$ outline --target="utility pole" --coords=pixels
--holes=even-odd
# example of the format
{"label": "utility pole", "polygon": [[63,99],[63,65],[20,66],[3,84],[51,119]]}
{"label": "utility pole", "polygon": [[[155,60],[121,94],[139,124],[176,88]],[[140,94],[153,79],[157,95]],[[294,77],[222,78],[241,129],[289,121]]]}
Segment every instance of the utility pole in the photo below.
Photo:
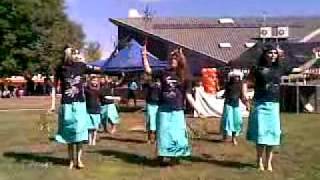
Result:
{"label": "utility pole", "polygon": [[[266,27],[267,25],[267,12],[265,11],[262,12],[263,16],[263,27]],[[265,38],[262,39],[263,45],[265,42]]]}

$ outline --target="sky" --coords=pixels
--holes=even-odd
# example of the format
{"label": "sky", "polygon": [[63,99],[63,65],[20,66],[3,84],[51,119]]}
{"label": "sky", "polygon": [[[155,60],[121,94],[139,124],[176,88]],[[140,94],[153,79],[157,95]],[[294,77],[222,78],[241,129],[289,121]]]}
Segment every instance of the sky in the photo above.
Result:
{"label": "sky", "polygon": [[66,11],[70,19],[82,25],[84,31],[86,35],[86,41],[96,41],[100,43],[102,47],[103,58],[106,58],[114,49],[113,45],[117,38],[117,27],[107,20],[110,18],[127,18],[130,9],[136,9],[141,15],[146,5],[150,6],[155,16],[159,16],[182,17],[186,16],[191,17],[227,17],[250,16],[263,16],[264,13],[268,16],[320,16],[320,0],[66,0]]}

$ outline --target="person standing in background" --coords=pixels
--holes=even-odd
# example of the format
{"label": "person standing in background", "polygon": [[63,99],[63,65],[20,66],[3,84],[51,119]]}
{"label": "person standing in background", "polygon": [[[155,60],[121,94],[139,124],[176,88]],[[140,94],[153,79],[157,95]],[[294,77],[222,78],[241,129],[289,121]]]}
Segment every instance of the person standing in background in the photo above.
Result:
{"label": "person standing in background", "polygon": [[137,92],[139,88],[138,84],[137,83],[134,78],[131,78],[128,83],[128,97],[127,95],[128,99],[128,106],[130,103],[130,99],[133,99],[135,108],[137,105]]}

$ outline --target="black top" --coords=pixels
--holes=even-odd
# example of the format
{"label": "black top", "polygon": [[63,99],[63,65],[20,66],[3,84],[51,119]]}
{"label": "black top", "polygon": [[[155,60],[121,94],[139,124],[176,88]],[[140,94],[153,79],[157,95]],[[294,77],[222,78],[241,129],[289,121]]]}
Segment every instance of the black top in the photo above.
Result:
{"label": "black top", "polygon": [[281,75],[282,76],[290,71],[290,69],[280,65],[273,65],[271,66],[258,66],[253,68],[253,74],[255,78],[255,91],[254,98],[256,101],[265,102],[277,102],[279,101],[280,91]]}
{"label": "black top", "polygon": [[101,105],[113,104],[114,102],[114,100],[110,99],[106,99],[105,96],[113,96],[113,88],[117,87],[116,86],[116,84],[112,82],[108,83],[106,82],[103,86],[102,84],[100,97],[101,101]]}
{"label": "black top", "polygon": [[166,70],[162,73],[161,80],[160,103],[160,105],[165,107],[170,110],[183,110],[184,108],[185,95],[187,91],[188,92],[191,93],[192,89],[192,82],[190,81],[186,81],[182,82],[178,77],[175,71],[167,70]]}
{"label": "black top", "polygon": [[231,106],[235,107],[239,106],[239,101],[241,97],[242,91],[242,82],[239,77],[230,77],[230,78],[226,84],[224,96],[225,98],[225,103]]}
{"label": "black top", "polygon": [[62,96],[61,103],[64,104],[69,104],[73,102],[83,102],[85,101],[84,92],[84,83],[85,81],[84,74],[89,73],[94,71],[92,67],[88,66],[84,63],[80,62],[75,62],[71,64],[59,66],[56,71],[56,76],[57,80],[60,80],[61,84],[60,84]]}
{"label": "black top", "polygon": [[146,102],[150,104],[158,104],[160,100],[160,93],[161,89],[160,82],[149,81],[145,83],[143,87],[144,87]]}
{"label": "black top", "polygon": [[100,91],[95,89],[91,89],[87,87],[86,89],[85,87],[85,92],[86,102],[87,112],[90,114],[100,114],[100,101],[99,99],[100,95]]}

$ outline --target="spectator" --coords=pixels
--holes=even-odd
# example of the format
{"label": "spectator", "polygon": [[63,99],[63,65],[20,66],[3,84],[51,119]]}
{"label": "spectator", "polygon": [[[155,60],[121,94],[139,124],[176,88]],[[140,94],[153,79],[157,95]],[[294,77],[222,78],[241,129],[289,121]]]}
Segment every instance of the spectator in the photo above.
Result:
{"label": "spectator", "polygon": [[49,78],[45,78],[44,81],[44,94],[46,95],[50,95],[52,88],[52,83],[50,79]]}
{"label": "spectator", "polygon": [[12,85],[11,82],[9,82],[8,89],[10,93],[10,97],[14,97],[15,96],[14,92],[15,86]]}
{"label": "spectator", "polygon": [[11,97],[10,92],[11,91],[9,91],[7,86],[4,86],[4,88],[2,92],[2,98],[10,98]]}
{"label": "spectator", "polygon": [[138,91],[139,87],[137,83],[134,79],[131,79],[128,83],[128,102],[127,102],[129,106],[130,100],[131,99],[135,100],[134,101],[134,105],[135,107],[137,106],[136,97],[137,89]]}
{"label": "spectator", "polygon": [[40,96],[44,94],[44,86],[40,83],[38,82],[35,89],[36,95]]}
{"label": "spectator", "polygon": [[29,76],[27,76],[26,79],[27,83],[26,81],[26,96],[30,96],[34,95],[34,92],[35,84],[31,77]]}

